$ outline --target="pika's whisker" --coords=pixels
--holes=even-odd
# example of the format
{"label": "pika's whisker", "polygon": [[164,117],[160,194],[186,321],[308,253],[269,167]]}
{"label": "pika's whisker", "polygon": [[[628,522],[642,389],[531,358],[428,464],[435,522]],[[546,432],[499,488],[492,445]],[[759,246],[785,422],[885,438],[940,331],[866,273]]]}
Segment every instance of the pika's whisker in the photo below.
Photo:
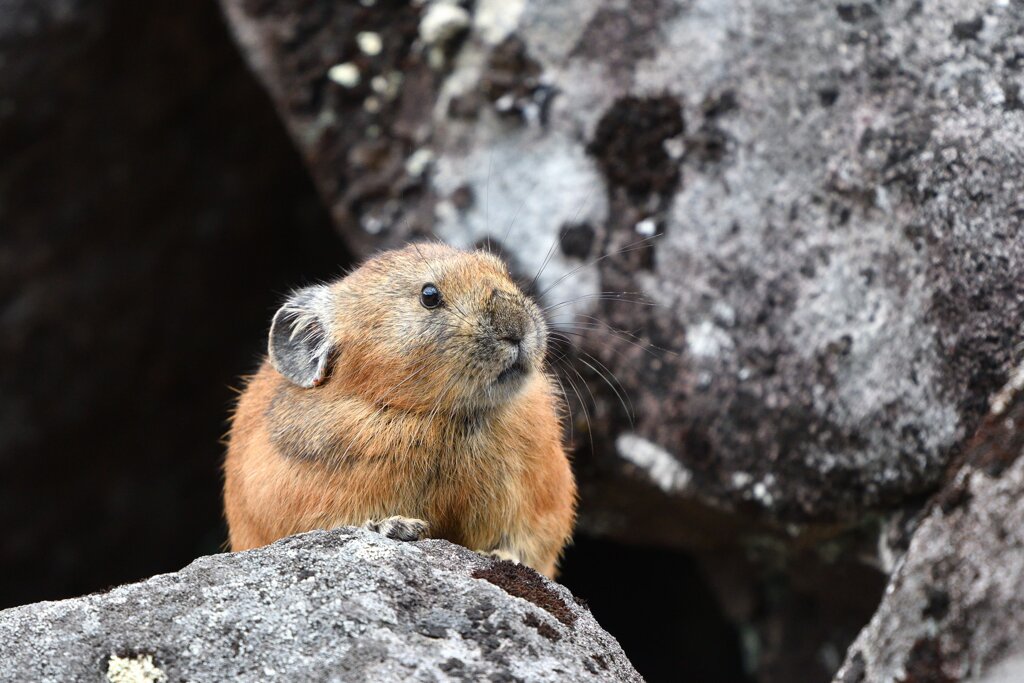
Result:
{"label": "pika's whisker", "polygon": [[628,244],[621,248],[598,257],[580,265],[564,274],[552,283],[535,297],[539,301],[556,286],[567,278],[578,272],[584,268],[594,265],[610,257],[631,252],[645,247],[647,243],[652,241],[656,238],[661,236],[661,232]]}
{"label": "pika's whisker", "polygon": [[633,299],[622,295],[626,293],[603,292],[584,295],[545,306],[540,310],[548,312],[585,300],[612,301],[619,301],[633,304],[653,307],[658,304],[642,299]]}
{"label": "pika's whisker", "polygon": [[[517,208],[501,241],[501,247],[504,248],[504,246],[507,242],[511,234],[512,229],[523,207],[524,207],[528,198],[524,198]],[[538,185],[540,181],[538,178],[533,184],[527,193],[527,197],[531,195]]]}
{"label": "pika's whisker", "polygon": [[[591,448],[591,454],[596,451],[593,440],[593,430],[586,404],[581,395],[578,388],[572,378],[567,374],[563,377],[569,382],[570,386],[573,390],[584,413],[585,420],[587,425],[587,431]],[[567,363],[567,359],[562,357],[560,365],[564,370],[571,370],[575,371],[571,364]],[[581,375],[580,380],[583,381]],[[579,375],[578,371],[576,374]]]}
{"label": "pika's whisker", "polygon": [[588,331],[603,330],[611,336],[624,342],[644,352],[652,358],[659,358],[659,355],[653,352],[656,350],[663,354],[678,356],[677,352],[654,345],[647,341],[629,333],[610,326],[581,322],[574,322],[570,323],[560,323],[551,327],[557,331],[586,339],[593,340],[592,336],[582,333]]}
{"label": "pika's whisker", "polygon": [[489,200],[490,192],[490,185],[493,163],[493,150],[489,153],[488,162],[488,170],[485,187],[485,231],[488,235],[490,231],[490,224],[489,217],[490,213],[489,208],[490,204]]}
{"label": "pika's whisker", "polygon": [[574,420],[571,405],[560,377],[559,377],[557,372],[552,372],[550,376],[557,382],[561,391],[569,417],[569,443],[572,444],[574,440]]}
{"label": "pika's whisker", "polygon": [[[553,255],[555,248],[561,240],[561,233],[555,235],[542,263],[531,282],[530,289],[531,292],[536,290],[537,284],[540,277]],[[573,215],[572,224],[577,223],[580,214],[583,208],[588,204],[592,196],[593,190],[591,189],[584,200],[577,208]],[[541,297],[537,297],[538,303]]]}
{"label": "pika's whisker", "polygon": [[[579,360],[601,378],[612,390],[615,394],[623,408],[632,427],[634,423],[634,418],[635,412],[631,401],[628,395],[621,383],[611,370],[607,366],[594,356],[581,349],[577,348],[577,352],[583,356],[590,359],[593,363],[589,362],[583,358],[579,358]],[[569,342],[568,338],[562,337],[567,342]]]}

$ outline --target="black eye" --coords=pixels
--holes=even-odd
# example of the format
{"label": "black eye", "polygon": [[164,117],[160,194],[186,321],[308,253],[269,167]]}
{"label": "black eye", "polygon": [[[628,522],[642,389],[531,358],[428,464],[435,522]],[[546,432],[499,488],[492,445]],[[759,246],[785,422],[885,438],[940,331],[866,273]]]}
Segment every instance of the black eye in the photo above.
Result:
{"label": "black eye", "polygon": [[432,283],[428,283],[423,286],[420,299],[421,303],[425,308],[432,309],[438,307],[441,303],[441,294],[437,287]]}

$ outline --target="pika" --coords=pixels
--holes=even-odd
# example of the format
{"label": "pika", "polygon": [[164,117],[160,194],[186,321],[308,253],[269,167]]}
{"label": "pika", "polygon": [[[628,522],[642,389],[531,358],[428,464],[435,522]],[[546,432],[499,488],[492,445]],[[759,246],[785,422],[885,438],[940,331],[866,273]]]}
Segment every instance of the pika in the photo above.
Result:
{"label": "pika", "polygon": [[515,285],[503,261],[485,251],[467,252],[428,242],[381,253],[338,281],[297,290],[274,315],[269,335],[268,356],[242,392],[232,419],[224,468],[224,503],[232,551],[261,546],[299,531],[365,524],[392,537],[412,540],[427,536],[446,539],[474,550],[521,562],[552,578],[575,524],[576,486],[563,443],[563,407],[544,366],[548,328],[539,307]]}

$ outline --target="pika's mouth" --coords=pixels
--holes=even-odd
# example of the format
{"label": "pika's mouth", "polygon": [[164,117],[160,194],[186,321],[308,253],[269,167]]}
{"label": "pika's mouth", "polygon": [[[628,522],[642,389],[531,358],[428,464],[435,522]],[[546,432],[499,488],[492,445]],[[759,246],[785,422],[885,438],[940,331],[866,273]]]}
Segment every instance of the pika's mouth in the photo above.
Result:
{"label": "pika's mouth", "polygon": [[513,381],[527,375],[528,368],[522,357],[521,353],[515,361],[503,370],[501,372],[496,379],[496,383],[505,383]]}

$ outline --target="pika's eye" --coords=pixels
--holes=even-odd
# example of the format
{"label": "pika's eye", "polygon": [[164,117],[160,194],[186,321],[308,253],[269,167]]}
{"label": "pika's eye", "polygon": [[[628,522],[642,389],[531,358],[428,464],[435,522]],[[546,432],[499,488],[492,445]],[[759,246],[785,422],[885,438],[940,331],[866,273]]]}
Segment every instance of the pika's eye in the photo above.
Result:
{"label": "pika's eye", "polygon": [[421,303],[425,308],[432,309],[438,307],[441,303],[441,294],[437,287],[432,283],[428,283],[423,286],[420,299]]}

